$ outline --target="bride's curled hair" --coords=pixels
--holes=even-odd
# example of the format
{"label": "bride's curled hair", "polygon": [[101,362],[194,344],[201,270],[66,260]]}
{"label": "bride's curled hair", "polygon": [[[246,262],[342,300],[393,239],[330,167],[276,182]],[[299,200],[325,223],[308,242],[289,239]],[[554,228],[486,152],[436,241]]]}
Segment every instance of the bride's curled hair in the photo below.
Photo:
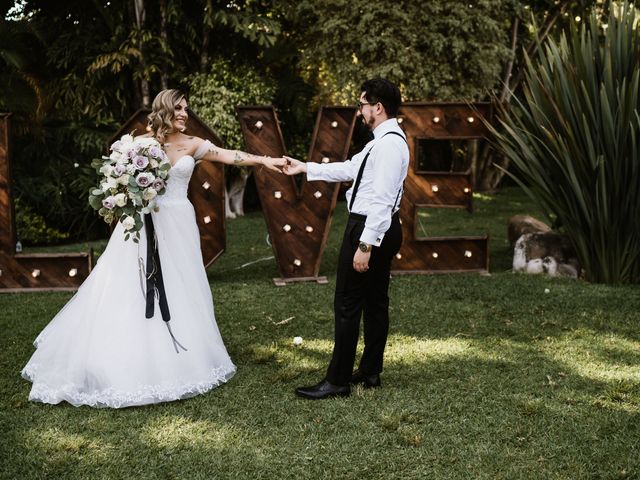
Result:
{"label": "bride's curled hair", "polygon": [[177,89],[165,89],[158,93],[154,99],[152,105],[152,111],[148,116],[149,122],[148,126],[154,136],[160,143],[164,142],[165,136],[173,130],[172,122],[174,118],[174,113],[175,107],[186,95]]}

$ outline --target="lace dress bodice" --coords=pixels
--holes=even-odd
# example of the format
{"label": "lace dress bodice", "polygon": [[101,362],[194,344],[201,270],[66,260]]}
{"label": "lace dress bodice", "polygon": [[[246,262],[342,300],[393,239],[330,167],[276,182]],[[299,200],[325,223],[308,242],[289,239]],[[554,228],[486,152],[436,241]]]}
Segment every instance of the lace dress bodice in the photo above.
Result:
{"label": "lace dress bodice", "polygon": [[195,165],[196,160],[201,159],[213,145],[210,141],[205,140],[193,155],[185,155],[178,159],[169,171],[169,178],[166,185],[166,189],[164,194],[158,197],[158,205],[162,204],[187,201],[188,187]]}

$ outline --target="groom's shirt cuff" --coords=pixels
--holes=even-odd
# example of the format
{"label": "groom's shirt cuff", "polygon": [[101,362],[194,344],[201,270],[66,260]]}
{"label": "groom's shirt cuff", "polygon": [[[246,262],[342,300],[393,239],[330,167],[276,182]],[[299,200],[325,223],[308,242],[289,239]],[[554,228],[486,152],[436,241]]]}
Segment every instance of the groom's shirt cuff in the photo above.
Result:
{"label": "groom's shirt cuff", "polygon": [[322,164],[324,163],[308,162],[306,163],[307,171],[307,181],[316,181],[339,182],[350,181],[354,179],[353,170],[354,165],[349,160],[344,162],[337,162]]}

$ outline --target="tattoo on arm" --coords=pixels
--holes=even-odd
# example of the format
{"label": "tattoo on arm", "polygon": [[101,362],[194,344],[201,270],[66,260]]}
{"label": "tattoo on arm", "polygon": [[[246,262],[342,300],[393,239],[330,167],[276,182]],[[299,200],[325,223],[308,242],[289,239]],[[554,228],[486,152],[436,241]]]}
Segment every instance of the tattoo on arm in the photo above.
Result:
{"label": "tattoo on arm", "polygon": [[211,145],[208,150],[212,155],[215,158],[219,158],[219,153],[220,153],[218,149],[215,145]]}

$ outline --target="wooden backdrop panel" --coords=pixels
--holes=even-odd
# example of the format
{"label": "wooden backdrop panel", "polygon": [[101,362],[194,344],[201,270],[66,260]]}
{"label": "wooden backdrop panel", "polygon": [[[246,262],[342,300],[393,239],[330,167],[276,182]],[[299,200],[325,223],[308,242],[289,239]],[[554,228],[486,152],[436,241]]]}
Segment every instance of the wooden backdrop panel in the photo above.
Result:
{"label": "wooden backdrop panel", "polygon": [[[226,224],[224,204],[225,184],[223,164],[215,162],[203,161],[197,163],[190,181],[188,193],[189,198],[195,209],[197,222],[200,233],[201,249],[205,267],[211,265],[224,251],[226,247]],[[185,133],[206,139],[219,146],[224,146],[222,139],[191,111]],[[135,113],[118,131],[110,141],[111,143],[127,133],[135,132],[135,135],[140,135],[146,132],[148,110],[143,109]]]}
{"label": "wooden backdrop panel", "polygon": [[[314,280],[325,283],[326,278],[318,276],[320,264],[326,243],[340,187],[340,183],[316,182],[307,182],[303,179],[300,191],[296,186],[295,179],[266,169],[254,168],[254,174],[258,192],[281,278],[273,280],[278,286],[293,281]],[[346,159],[355,122],[355,107],[322,107],[318,114],[310,148],[308,161],[322,163],[341,161]],[[252,106],[237,108],[247,151],[255,154],[279,157],[287,153],[275,110],[270,106]]]}
{"label": "wooden backdrop panel", "polygon": [[392,272],[396,274],[474,271],[488,272],[488,235],[480,236],[423,238],[417,237],[417,209],[424,207],[441,208],[445,207],[462,208],[472,211],[472,180],[470,171],[462,173],[420,172],[417,163],[417,149],[419,139],[450,140],[481,139],[489,134],[482,119],[490,119],[492,112],[491,105],[487,103],[466,104],[462,103],[408,103],[401,107],[398,119],[407,136],[411,159],[400,210],[404,239],[403,245],[392,266]]}
{"label": "wooden backdrop panel", "polygon": [[28,254],[19,254],[15,253],[16,238],[13,201],[10,153],[10,129],[9,114],[0,114],[0,292],[34,291],[39,290],[75,290],[85,280],[92,268],[92,255],[91,251],[84,253],[74,253],[54,254],[50,253]]}

